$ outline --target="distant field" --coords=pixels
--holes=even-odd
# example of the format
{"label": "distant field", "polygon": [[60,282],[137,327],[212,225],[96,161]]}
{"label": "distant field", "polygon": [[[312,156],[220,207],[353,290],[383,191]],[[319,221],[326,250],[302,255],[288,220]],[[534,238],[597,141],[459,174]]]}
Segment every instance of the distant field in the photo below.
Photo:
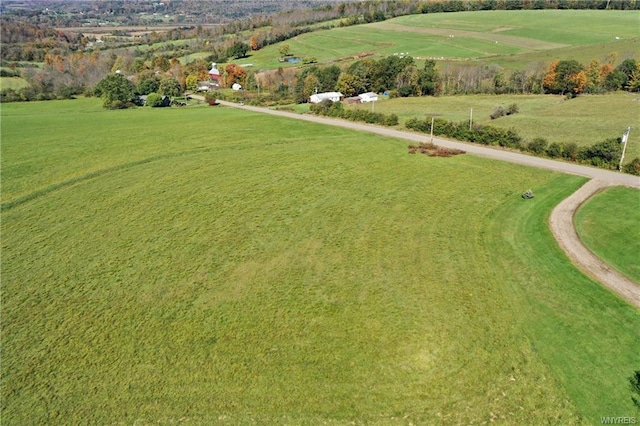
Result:
{"label": "distant field", "polygon": [[[421,59],[434,57],[439,60],[488,61],[507,66],[523,67],[532,62],[549,62],[554,59],[574,59],[565,57],[565,50],[569,49],[571,55],[593,59],[602,59],[612,52],[617,52],[620,60],[629,55],[637,57],[640,46],[640,35],[637,29],[640,22],[640,11],[551,10],[529,10],[525,11],[487,11],[412,15],[399,17],[382,22],[308,33],[282,43],[290,44],[292,55],[304,57],[315,57],[322,63],[351,58],[366,51],[379,57],[402,53]],[[251,53],[251,61],[257,68],[275,68],[283,65],[278,62],[280,43]],[[570,49],[580,49],[576,53]]]}
{"label": "distant field", "polygon": [[607,190],[597,195],[580,208],[575,217],[576,228],[582,240],[594,253],[640,284],[640,263],[637,258],[640,251],[640,191],[635,189],[620,187],[614,187]]}
{"label": "distant field", "polygon": [[28,82],[22,78],[18,77],[0,77],[0,91],[8,89],[17,90],[29,86]]}
{"label": "distant field", "polygon": [[[424,118],[432,115],[441,118],[456,122],[469,120],[473,107],[473,122],[506,128],[514,128],[527,142],[539,136],[546,139],[550,142],[567,143],[574,142],[581,146],[594,144],[609,138],[621,137],[625,129],[630,125],[634,129],[640,125],[640,94],[626,93],[616,93],[604,95],[582,96],[567,101],[562,96],[548,95],[483,95],[398,98],[376,102],[375,111],[388,114],[395,113],[400,119],[401,124],[410,118]],[[640,132],[632,130],[625,158],[627,162],[640,155]],[[518,105],[520,113],[493,120],[489,117],[497,106],[507,107],[514,103]],[[363,104],[349,107],[371,109],[371,105]]]}
{"label": "distant field", "polygon": [[[482,424],[599,424],[602,413],[633,413],[627,379],[639,366],[640,312],[577,271],[559,249],[546,225],[550,209],[584,183],[584,179],[464,155],[446,159],[407,154],[405,141],[220,107],[205,107],[106,111],[96,99],[1,105],[2,227],[2,418],[4,424],[228,423],[239,424]],[[519,194],[530,187],[537,198],[524,202]]]}

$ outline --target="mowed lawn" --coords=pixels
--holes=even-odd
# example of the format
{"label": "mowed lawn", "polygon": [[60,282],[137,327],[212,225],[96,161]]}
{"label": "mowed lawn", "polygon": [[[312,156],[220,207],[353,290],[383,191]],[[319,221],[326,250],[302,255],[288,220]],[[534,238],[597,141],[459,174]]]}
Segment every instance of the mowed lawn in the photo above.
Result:
{"label": "mowed lawn", "polygon": [[[563,255],[546,227],[551,208],[584,183],[584,179],[463,155],[446,159],[408,154],[405,141],[219,107],[105,111],[96,99],[2,105],[2,424],[117,423],[348,424],[464,424],[496,421],[511,424],[599,424],[602,415],[633,415],[628,379],[639,368],[640,312],[579,273]],[[537,196],[525,202],[519,193],[531,188]]]}
{"label": "mowed lawn", "polygon": [[614,187],[596,195],[580,208],[575,217],[576,228],[582,240],[590,249],[627,276],[640,283],[640,263],[638,257],[640,250],[640,190],[622,187]]}
{"label": "mowed lawn", "polygon": [[[611,138],[620,138],[628,126],[632,126],[624,162],[631,162],[636,157],[640,157],[640,132],[634,130],[640,122],[640,96],[636,93],[612,93],[604,95],[585,95],[569,100],[557,95],[477,95],[383,99],[373,107],[376,112],[398,115],[402,125],[409,118],[425,119],[432,116],[455,122],[468,121],[472,117],[473,123],[493,126],[508,129],[513,128],[523,139],[525,144],[539,137],[546,139],[549,143],[575,143],[579,146],[590,146]],[[499,105],[505,109],[515,103],[519,109],[518,113],[492,120],[490,116]],[[351,106],[350,108],[372,109],[371,103]]]}

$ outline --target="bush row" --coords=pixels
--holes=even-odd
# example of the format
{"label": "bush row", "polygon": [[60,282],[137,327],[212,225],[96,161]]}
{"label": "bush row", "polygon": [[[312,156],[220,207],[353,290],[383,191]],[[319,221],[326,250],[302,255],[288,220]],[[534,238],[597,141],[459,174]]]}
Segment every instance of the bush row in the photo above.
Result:
{"label": "bush row", "polygon": [[[522,139],[513,129],[504,129],[491,126],[477,124],[470,127],[468,122],[455,123],[442,119],[433,119],[433,131],[434,135],[450,137],[454,139],[489,145],[521,149]],[[405,125],[407,128],[427,133],[431,132],[431,117],[422,121],[414,118],[407,121]]]}
{"label": "bush row", "polygon": [[[474,125],[470,127],[468,122],[453,123],[443,119],[433,119],[433,134],[437,136],[443,136],[455,139],[487,145],[506,147],[528,152],[536,155],[562,159],[612,170],[617,169],[622,153],[622,144],[620,138],[608,139],[590,146],[579,147],[576,143],[549,143],[545,138],[537,138],[525,144],[521,138],[513,129],[503,129],[485,125]],[[430,133],[432,119],[419,120],[414,118],[407,121],[405,127],[425,133]],[[636,158],[622,168],[623,172],[640,176],[640,158]]]}
{"label": "bush row", "polygon": [[327,116],[343,118],[353,121],[359,121],[374,124],[379,124],[387,126],[393,126],[398,124],[398,117],[394,114],[387,115],[360,109],[356,110],[345,110],[342,103],[329,100],[325,100],[320,103],[311,105],[310,111],[315,114]]}

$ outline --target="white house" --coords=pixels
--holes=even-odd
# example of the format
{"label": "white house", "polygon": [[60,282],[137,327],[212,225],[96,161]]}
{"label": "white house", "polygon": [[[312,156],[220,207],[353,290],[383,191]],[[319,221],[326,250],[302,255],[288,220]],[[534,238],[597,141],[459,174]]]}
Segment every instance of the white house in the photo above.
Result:
{"label": "white house", "polygon": [[369,92],[358,95],[359,98],[361,103],[378,101],[378,96],[376,93],[372,92]]}
{"label": "white house", "polygon": [[344,95],[342,93],[338,92],[326,92],[324,93],[317,93],[313,95],[310,96],[310,103],[312,103],[316,104],[321,102],[324,100],[328,99],[334,102],[339,102]]}

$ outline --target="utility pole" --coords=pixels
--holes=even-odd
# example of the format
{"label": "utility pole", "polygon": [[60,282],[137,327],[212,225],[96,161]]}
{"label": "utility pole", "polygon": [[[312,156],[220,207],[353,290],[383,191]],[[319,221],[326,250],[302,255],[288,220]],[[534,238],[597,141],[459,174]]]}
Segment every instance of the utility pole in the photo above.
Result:
{"label": "utility pole", "polygon": [[473,108],[471,108],[470,111],[469,129],[470,130],[472,130],[473,111]]}
{"label": "utility pole", "polygon": [[433,143],[433,131],[434,121],[434,117],[432,117],[431,122],[430,138],[430,142]]}
{"label": "utility pole", "polygon": [[631,127],[627,127],[620,141],[624,144],[618,168],[619,171],[623,170],[622,169],[622,165],[627,145],[629,135]]}

